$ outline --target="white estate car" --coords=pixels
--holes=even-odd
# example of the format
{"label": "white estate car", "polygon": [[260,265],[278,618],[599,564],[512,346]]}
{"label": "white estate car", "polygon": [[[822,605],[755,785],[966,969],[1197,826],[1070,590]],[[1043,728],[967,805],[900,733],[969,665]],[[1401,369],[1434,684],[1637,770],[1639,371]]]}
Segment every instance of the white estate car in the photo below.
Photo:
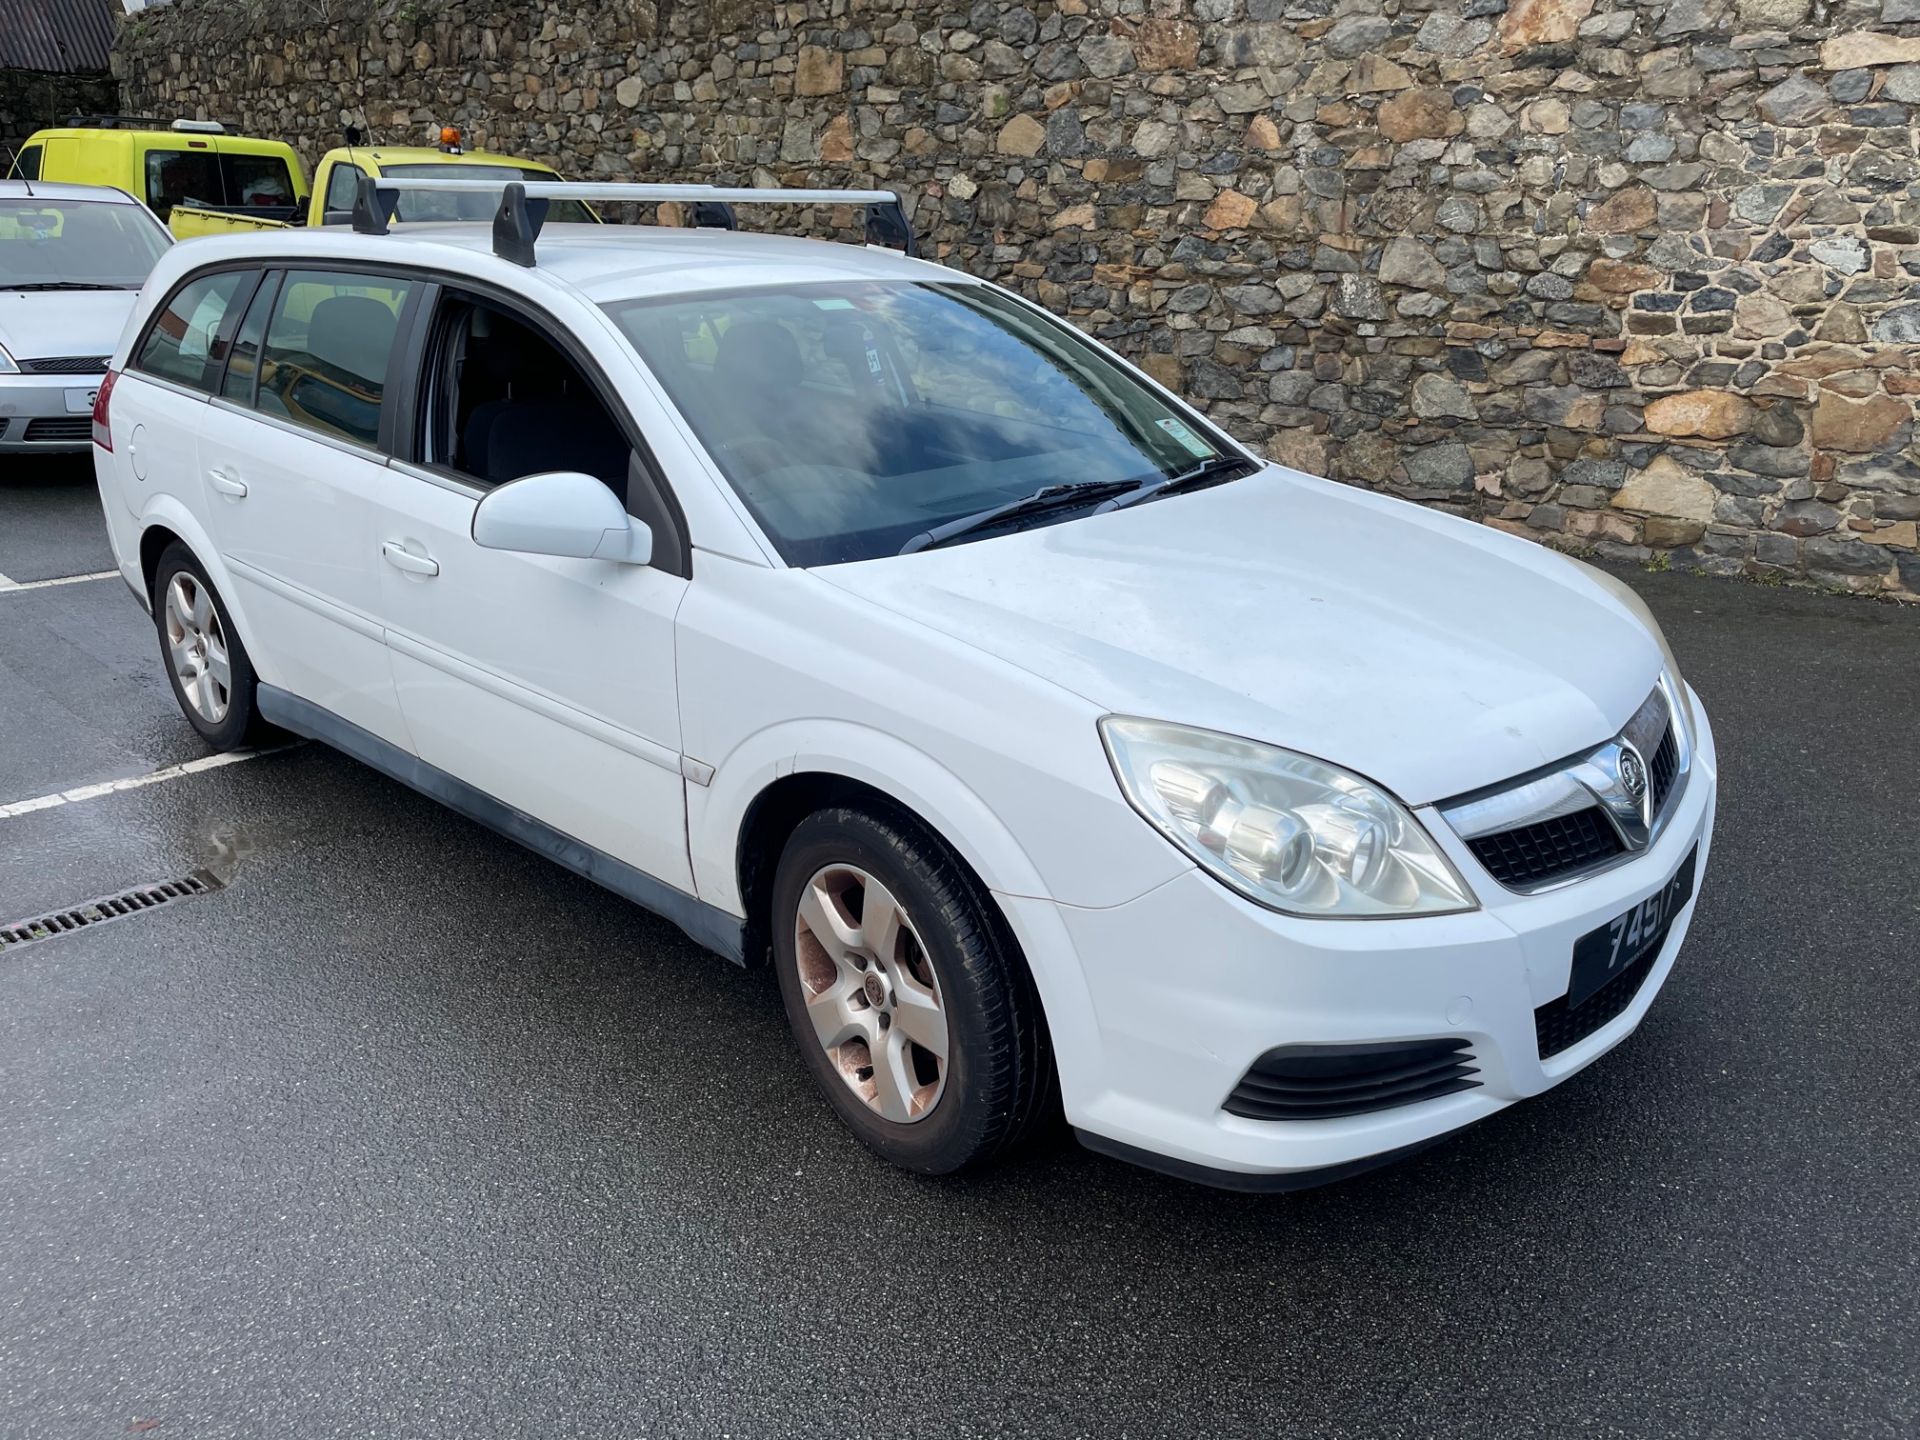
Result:
{"label": "white estate car", "polygon": [[91,409],[111,352],[135,306],[138,291],[173,238],[151,211],[123,191],[103,187],[0,180],[0,454],[84,453],[89,447]]}
{"label": "white estate car", "polygon": [[160,262],[95,413],[98,473],[122,574],[151,612],[186,716],[215,747],[237,746],[262,723],[325,741],[660,913],[735,962],[772,959],[798,1046],[836,1112],[878,1154],[926,1173],[952,1171],[1000,1152],[1054,1103],[1092,1148],[1225,1186],[1276,1190],[1356,1172],[1539,1093],[1589,1064],[1638,1025],[1675,961],[1708,857],[1717,765],[1707,718],[1642,603],[1603,573],[1489,528],[1260,461],[1134,368],[1008,291],[885,249],[706,229],[549,226],[535,244],[527,188],[512,187],[495,228],[407,226],[404,234],[292,231],[198,240]]}

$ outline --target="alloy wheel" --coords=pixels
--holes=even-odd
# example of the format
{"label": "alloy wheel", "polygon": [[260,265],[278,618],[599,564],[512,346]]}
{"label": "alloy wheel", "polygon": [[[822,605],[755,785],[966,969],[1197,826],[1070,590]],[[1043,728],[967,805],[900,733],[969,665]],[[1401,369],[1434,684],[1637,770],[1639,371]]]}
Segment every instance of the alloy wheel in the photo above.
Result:
{"label": "alloy wheel", "polygon": [[882,882],[866,871],[849,865],[830,865],[817,871],[802,890],[795,918],[795,957],[808,1017],[818,1040],[846,1085],[883,1119],[911,1124],[928,1116],[939,1102],[947,1078],[950,1033],[936,972],[908,913]]}
{"label": "alloy wheel", "polygon": [[164,614],[169,660],[183,694],[196,713],[210,724],[217,725],[225,718],[231,701],[231,664],[226,639],[209,590],[193,573],[184,570],[176,573],[167,588]]}

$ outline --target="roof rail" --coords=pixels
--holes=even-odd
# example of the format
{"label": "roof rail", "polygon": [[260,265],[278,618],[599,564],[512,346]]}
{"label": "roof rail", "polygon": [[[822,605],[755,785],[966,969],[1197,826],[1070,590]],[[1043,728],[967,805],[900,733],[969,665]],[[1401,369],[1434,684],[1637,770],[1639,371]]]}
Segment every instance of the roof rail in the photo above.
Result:
{"label": "roof rail", "polygon": [[402,192],[483,192],[500,194],[500,204],[493,222],[494,253],[525,268],[536,265],[534,245],[553,199],[640,203],[673,202],[687,204],[696,227],[735,229],[734,205],[851,205],[866,209],[866,242],[916,255],[918,246],[899,194],[892,191],[731,187],[696,184],[410,179],[401,180],[362,176],[352,213],[356,232],[386,235]]}
{"label": "roof rail", "polygon": [[64,128],[97,129],[134,129],[167,130],[174,123],[158,117],[133,115],[72,113],[68,116]]}

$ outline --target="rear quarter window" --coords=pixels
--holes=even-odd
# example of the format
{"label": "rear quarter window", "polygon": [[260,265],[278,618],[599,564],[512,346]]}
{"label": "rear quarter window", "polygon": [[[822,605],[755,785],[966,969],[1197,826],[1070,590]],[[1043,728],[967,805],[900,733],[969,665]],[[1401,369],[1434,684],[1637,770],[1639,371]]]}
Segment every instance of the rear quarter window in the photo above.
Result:
{"label": "rear quarter window", "polygon": [[219,368],[221,339],[233,328],[228,322],[236,300],[252,285],[253,273],[237,269],[196,278],[179,287],[151,323],[134,355],[132,369],[196,389],[210,391]]}

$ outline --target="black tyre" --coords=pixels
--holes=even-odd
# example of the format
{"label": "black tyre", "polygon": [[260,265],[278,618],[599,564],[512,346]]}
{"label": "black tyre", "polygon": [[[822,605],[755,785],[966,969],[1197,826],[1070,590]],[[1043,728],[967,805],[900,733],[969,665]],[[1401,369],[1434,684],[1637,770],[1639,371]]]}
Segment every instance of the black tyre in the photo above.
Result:
{"label": "black tyre", "polygon": [[871,1150],[902,1167],[929,1174],[948,1174],[990,1159],[1028,1133],[1052,1095],[1052,1060],[1039,1003],[1026,967],[980,886],[935,838],[905,816],[853,807],[816,812],[798,826],[784,848],[773,887],[773,951],[782,997],[796,1041],[828,1103]]}
{"label": "black tyre", "polygon": [[256,679],[248,655],[224,603],[190,549],[176,541],[164,550],[156,567],[152,597],[154,618],[164,665],[177,700],[188,721],[213,748],[224,751],[272,737],[273,731],[259,716],[255,703]]}

